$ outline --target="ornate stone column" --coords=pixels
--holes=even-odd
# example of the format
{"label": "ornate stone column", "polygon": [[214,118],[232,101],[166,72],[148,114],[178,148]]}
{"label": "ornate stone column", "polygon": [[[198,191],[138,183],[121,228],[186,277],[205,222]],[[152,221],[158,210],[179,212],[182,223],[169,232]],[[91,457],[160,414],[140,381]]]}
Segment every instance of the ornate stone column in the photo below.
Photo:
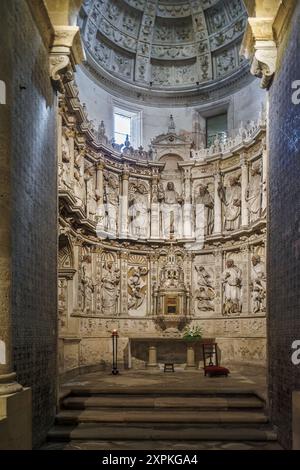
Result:
{"label": "ornate stone column", "polygon": [[127,168],[125,167],[123,172],[122,175],[122,193],[120,196],[120,228],[119,232],[121,238],[127,238],[128,236],[128,188],[129,172]]}
{"label": "ornate stone column", "polygon": [[240,267],[242,270],[242,297],[243,295],[242,302],[242,314],[246,314],[250,313],[250,294],[251,272],[251,252],[248,243],[246,243],[240,248],[242,259],[242,263]]}
{"label": "ornate stone column", "polygon": [[268,168],[268,153],[266,143],[266,139],[264,138],[262,142],[262,207],[261,205],[262,214],[265,214],[267,206],[267,190],[268,184],[267,180]]}
{"label": "ornate stone column", "polygon": [[159,210],[158,193],[157,195],[158,190],[158,186],[159,176],[157,173],[154,173],[152,177],[152,184],[151,205],[151,239],[159,239],[160,237],[160,229]]}
{"label": "ornate stone column", "polygon": [[192,202],[191,193],[191,167],[183,167],[184,185],[184,195],[183,218],[183,238],[192,238],[192,207],[191,200]]}
{"label": "ornate stone column", "polygon": [[128,315],[128,252],[125,250],[121,252],[120,258],[121,278],[120,287],[121,309],[121,315],[125,316]]}
{"label": "ornate stone column", "polygon": [[219,185],[221,182],[221,176],[219,172],[219,170],[214,176],[214,234],[221,234],[222,230],[222,204],[219,196],[218,189]]}
{"label": "ornate stone column", "polygon": [[74,187],[74,146],[75,130],[71,128],[68,128],[66,131],[66,136],[68,139],[68,143],[70,154],[70,184],[73,189]]}
{"label": "ornate stone column", "polygon": [[241,154],[240,158],[241,172],[241,226],[243,227],[247,227],[249,222],[248,219],[249,219],[248,212],[248,205],[246,199],[246,193],[248,185],[248,163],[245,154]]}
{"label": "ornate stone column", "polygon": [[217,316],[221,316],[222,314],[223,306],[222,308],[223,302],[223,290],[222,286],[221,277],[223,269],[223,254],[221,249],[217,247],[214,251],[215,275],[215,303],[214,301],[215,309],[215,315]]}
{"label": "ornate stone column", "polygon": [[98,222],[97,226],[100,230],[104,230],[104,219],[105,213],[103,197],[104,191],[103,173],[104,167],[104,163],[101,161],[96,164],[96,190],[97,212]]}

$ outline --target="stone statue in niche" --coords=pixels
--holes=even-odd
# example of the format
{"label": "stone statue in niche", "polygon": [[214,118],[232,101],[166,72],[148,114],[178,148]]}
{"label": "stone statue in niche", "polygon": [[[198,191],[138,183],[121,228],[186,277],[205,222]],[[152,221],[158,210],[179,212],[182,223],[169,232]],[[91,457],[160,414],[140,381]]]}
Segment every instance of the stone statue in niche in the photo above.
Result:
{"label": "stone statue in niche", "polygon": [[207,185],[201,184],[199,187],[198,195],[197,195],[195,200],[196,206],[196,226],[198,226],[197,215],[197,205],[204,205],[204,221],[205,227],[204,231],[205,235],[210,235],[213,233],[214,223],[214,200],[210,193],[209,193]]}
{"label": "stone statue in niche", "polygon": [[250,219],[250,223],[253,222],[259,218],[261,214],[261,210],[262,196],[261,191],[262,187],[260,166],[258,162],[252,166],[250,173],[251,177],[246,192],[245,198],[248,203],[248,208]]}
{"label": "stone statue in niche", "polygon": [[180,238],[182,235],[182,223],[181,206],[183,202],[182,196],[175,190],[175,186],[173,182],[168,182],[167,185],[166,190],[164,190],[163,194],[160,194],[162,205],[162,229],[164,238]]}
{"label": "stone statue in niche", "polygon": [[91,256],[92,255],[88,254],[83,256],[82,260],[81,275],[81,282],[82,304],[82,311],[85,313],[91,313],[92,309],[93,301],[93,296],[95,285],[92,278],[91,267]]}
{"label": "stone statue in niche", "polygon": [[224,187],[222,183],[219,184],[218,191],[219,196],[224,205],[224,219],[225,217],[224,226],[224,230],[230,231],[238,229],[240,225],[241,207],[241,187],[239,181],[239,177],[233,175],[229,177],[229,186]]}
{"label": "stone statue in niche", "polygon": [[195,293],[195,297],[197,304],[198,310],[203,311],[214,311],[214,305],[215,291],[213,287],[212,282],[211,276],[205,268],[204,266],[194,266],[197,273],[197,284],[198,288]]}
{"label": "stone statue in niche", "polygon": [[128,213],[129,217],[129,223],[130,233],[134,236],[144,238],[148,237],[149,227],[149,210],[148,195],[147,188],[143,184],[139,184],[134,185],[134,191],[129,201],[129,209]]}
{"label": "stone statue in niche", "polygon": [[139,266],[137,267],[131,268],[128,274],[129,275],[128,280],[128,310],[133,309],[137,310],[143,303],[146,295],[146,287],[147,289],[146,283],[144,279],[148,272],[148,268]]}
{"label": "stone statue in niche", "polygon": [[108,261],[103,265],[101,281],[102,292],[101,296],[102,312],[104,316],[112,315],[116,315],[119,293],[120,273],[120,269],[115,267],[113,261]]}
{"label": "stone statue in niche", "polygon": [[226,267],[222,274],[223,294],[223,315],[226,316],[233,314],[237,314],[241,313],[242,309],[242,274],[241,270],[237,267],[232,259],[228,259],[226,262]]}
{"label": "stone statue in niche", "polygon": [[251,278],[251,285],[252,305],[253,313],[266,312],[266,276],[263,264],[259,255],[252,255]]}
{"label": "stone statue in niche", "polygon": [[119,186],[117,178],[111,175],[107,179],[105,187],[104,197],[104,201],[106,209],[106,222],[105,227],[109,232],[116,233],[117,229],[118,212],[119,202]]}

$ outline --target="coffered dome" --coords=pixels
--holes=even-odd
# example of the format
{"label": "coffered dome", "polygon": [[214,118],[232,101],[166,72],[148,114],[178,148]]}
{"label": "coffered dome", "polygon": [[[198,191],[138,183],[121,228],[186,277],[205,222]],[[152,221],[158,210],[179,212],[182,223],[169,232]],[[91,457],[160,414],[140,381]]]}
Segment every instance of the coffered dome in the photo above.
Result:
{"label": "coffered dome", "polygon": [[219,89],[223,88],[222,94],[230,93],[240,80],[248,75],[248,63],[238,54],[247,19],[246,13],[242,0],[85,0],[80,12],[79,21],[86,50],[87,58],[86,66],[96,75],[103,85],[129,98],[146,100],[151,97],[167,99],[174,98],[198,97],[205,101],[221,95]]}

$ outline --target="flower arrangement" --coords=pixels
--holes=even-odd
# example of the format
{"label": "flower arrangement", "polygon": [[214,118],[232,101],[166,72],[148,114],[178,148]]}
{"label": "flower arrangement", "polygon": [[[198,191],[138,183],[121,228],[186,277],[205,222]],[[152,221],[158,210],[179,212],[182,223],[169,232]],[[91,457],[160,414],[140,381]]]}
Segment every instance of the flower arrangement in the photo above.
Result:
{"label": "flower arrangement", "polygon": [[184,330],[183,339],[187,341],[198,341],[202,339],[202,329],[198,326],[194,326],[196,327],[188,328],[187,328]]}

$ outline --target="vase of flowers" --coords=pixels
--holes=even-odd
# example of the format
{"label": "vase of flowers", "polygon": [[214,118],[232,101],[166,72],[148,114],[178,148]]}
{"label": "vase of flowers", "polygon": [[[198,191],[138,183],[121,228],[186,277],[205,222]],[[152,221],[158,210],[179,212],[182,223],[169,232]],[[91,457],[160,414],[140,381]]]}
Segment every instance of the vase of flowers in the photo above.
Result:
{"label": "vase of flowers", "polygon": [[183,337],[184,340],[189,343],[199,341],[202,339],[202,329],[198,326],[194,326],[196,327],[187,328],[184,330]]}

